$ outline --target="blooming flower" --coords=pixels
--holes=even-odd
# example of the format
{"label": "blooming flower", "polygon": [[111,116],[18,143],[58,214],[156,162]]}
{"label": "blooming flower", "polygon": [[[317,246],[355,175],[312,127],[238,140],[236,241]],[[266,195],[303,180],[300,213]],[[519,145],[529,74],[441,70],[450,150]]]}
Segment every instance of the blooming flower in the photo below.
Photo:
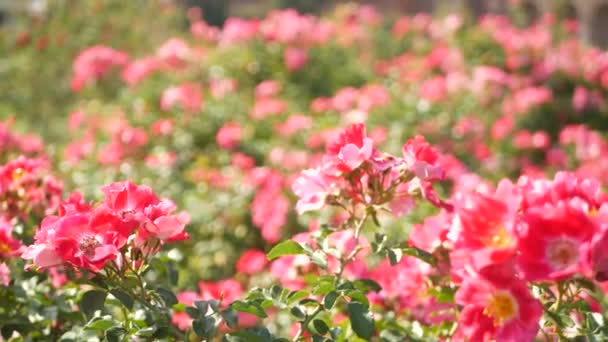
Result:
{"label": "blooming flower", "polygon": [[522,219],[523,223],[518,232],[518,263],[524,279],[531,281],[550,280],[560,280],[583,271],[584,251],[596,230],[595,226],[586,214],[561,201],[556,205],[549,205],[531,208],[524,213]]}
{"label": "blooming flower", "polygon": [[426,181],[439,180],[444,178],[444,174],[443,170],[437,163],[439,155],[436,149],[429,144],[422,136],[418,135],[416,137],[407,141],[404,145],[402,149],[405,163],[410,171],[414,173],[420,180]]}
{"label": "blooming flower", "polygon": [[267,261],[266,254],[261,251],[253,249],[249,249],[242,253],[238,260],[236,264],[236,271],[242,273],[253,275],[261,271],[266,267]]}
{"label": "blooming flower", "polygon": [[373,143],[372,139],[367,137],[365,125],[361,124],[353,124],[342,132],[334,141],[329,143],[327,147],[327,151],[328,155],[334,157],[338,164],[337,166],[343,171],[347,172],[355,169],[372,156],[373,148]]}
{"label": "blooming flower", "polygon": [[98,80],[109,72],[113,66],[123,66],[128,63],[129,56],[125,53],[106,46],[98,45],[86,49],[79,54],[76,58],[73,65],[73,76],[71,86],[73,91],[79,91],[90,81]]}
{"label": "blooming flower", "polygon": [[499,264],[491,268],[487,268],[483,274],[473,273],[466,277],[456,294],[456,303],[463,306],[460,316],[459,328],[468,341],[532,341],[539,330],[539,323],[543,310],[541,303],[532,296],[525,283],[513,276],[514,270],[511,265]]}

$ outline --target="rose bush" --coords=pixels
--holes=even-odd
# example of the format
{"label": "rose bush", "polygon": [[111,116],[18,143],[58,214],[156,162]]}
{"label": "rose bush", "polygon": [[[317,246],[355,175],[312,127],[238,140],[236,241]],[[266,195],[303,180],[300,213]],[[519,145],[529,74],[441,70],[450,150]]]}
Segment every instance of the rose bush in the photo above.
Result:
{"label": "rose bush", "polygon": [[[23,20],[37,23],[26,37],[3,38],[11,71],[23,60],[44,62],[56,68],[58,77],[20,85],[29,92],[41,81],[48,125],[43,125],[20,95],[3,99],[0,111],[0,333],[5,340],[127,340],[138,339],[260,341],[450,340],[455,341],[602,340],[606,338],[608,197],[603,190],[608,146],[605,136],[608,55],[577,40],[575,23],[547,15],[529,26],[519,26],[504,16],[488,15],[476,21],[458,13],[436,18],[423,14],[391,20],[368,6],[343,6],[319,18],[284,9],[270,12],[264,19],[229,18],[221,29],[207,24],[198,8],[187,10],[188,31],[170,25],[179,9],[167,2],[158,11],[160,26],[134,21],[133,40],[122,40],[119,32],[82,37],[41,14]],[[96,23],[136,17],[130,3],[106,0],[83,3],[83,18]],[[70,67],[50,60],[41,38],[66,40],[76,47]],[[136,37],[150,25],[163,32],[142,42]]]}

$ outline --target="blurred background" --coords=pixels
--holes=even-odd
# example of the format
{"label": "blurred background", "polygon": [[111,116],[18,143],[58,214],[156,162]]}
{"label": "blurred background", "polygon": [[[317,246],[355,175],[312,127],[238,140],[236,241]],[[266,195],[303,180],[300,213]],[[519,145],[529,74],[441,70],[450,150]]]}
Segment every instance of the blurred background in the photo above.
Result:
{"label": "blurred background", "polygon": [[[187,7],[197,6],[204,10],[206,22],[216,25],[222,25],[226,18],[232,16],[247,17],[262,17],[269,11],[275,8],[293,8],[301,12],[318,14],[324,11],[331,11],[337,6],[346,2],[372,5],[387,15],[412,14],[423,12],[430,13],[440,11],[466,10],[477,17],[487,13],[508,14],[513,6],[523,9],[525,16],[523,20],[529,23],[536,19],[544,13],[558,13],[564,17],[579,20],[581,37],[586,40],[603,47],[608,46],[608,0],[360,0],[356,1],[350,0],[155,0],[151,1],[133,0],[135,6],[147,7],[146,2],[165,4],[173,3]],[[0,23],[8,24],[25,11],[41,15],[59,6],[71,6],[78,1],[70,0],[0,0]],[[83,0],[89,2],[94,0]]]}
{"label": "blurred background", "polygon": [[[66,192],[75,189],[99,196],[99,186],[124,178],[151,185],[192,215],[192,240],[183,252],[183,289],[200,279],[221,279],[231,275],[240,252],[249,248],[266,250],[279,239],[305,230],[313,223],[294,214],[290,177],[316,158],[335,129],[363,118],[387,151],[397,154],[406,138],[422,133],[475,172],[494,181],[505,176],[513,178],[550,160],[566,165],[568,146],[555,149],[565,124],[586,123],[590,129],[608,131],[608,59],[604,53],[589,46],[608,47],[608,0],[560,0],[516,1],[494,0],[387,0],[365,1],[303,0],[0,0],[0,153],[7,130],[41,136],[32,153],[44,152],[65,184]],[[593,153],[588,153],[589,169],[606,179],[608,163],[597,163]],[[74,82],[79,70],[91,79],[78,86]],[[402,236],[404,225],[395,222],[393,236]],[[313,17],[289,11],[270,12],[279,8],[294,8]],[[494,126],[507,132],[494,139]],[[288,36],[283,43],[275,38],[286,31]],[[540,144],[527,144],[534,137],[540,137]],[[413,220],[426,216],[423,210]]]}

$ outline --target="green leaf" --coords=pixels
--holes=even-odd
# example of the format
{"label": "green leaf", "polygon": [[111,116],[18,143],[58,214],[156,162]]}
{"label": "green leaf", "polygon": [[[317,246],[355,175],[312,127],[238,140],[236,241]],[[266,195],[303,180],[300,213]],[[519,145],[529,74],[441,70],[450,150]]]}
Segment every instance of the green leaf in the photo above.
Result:
{"label": "green leaf", "polygon": [[428,293],[434,297],[440,303],[453,303],[454,301],[456,289],[451,288],[447,287],[441,287],[439,288],[433,288],[428,291]]}
{"label": "green leaf", "polygon": [[121,327],[116,326],[109,329],[105,331],[105,336],[108,342],[117,342],[121,341],[123,337],[128,331],[125,329]]}
{"label": "green leaf", "polygon": [[202,301],[198,300],[194,302],[194,305],[199,312],[203,315],[205,315],[208,311],[209,306],[209,302],[207,301]]}
{"label": "green leaf", "polygon": [[193,330],[198,336],[202,337],[207,340],[209,340],[215,336],[216,330],[216,321],[214,317],[209,316],[202,318],[193,320],[192,326]]}
{"label": "green leaf", "polygon": [[186,314],[191,318],[195,319],[201,316],[201,312],[197,309],[193,307],[187,307],[185,310]]}
{"label": "green leaf", "polygon": [[367,292],[371,291],[378,292],[382,290],[382,288],[376,281],[369,279],[359,279],[352,282],[354,287],[359,290],[367,293]]}
{"label": "green leaf", "polygon": [[144,328],[137,331],[136,335],[140,336],[149,337],[150,337],[156,332],[157,328],[156,326],[152,326],[150,327]]}
{"label": "green leaf", "polygon": [[434,256],[430,253],[424,250],[414,247],[408,247],[402,249],[403,253],[407,254],[407,255],[415,257],[433,266],[436,266],[436,260]]}
{"label": "green leaf", "polygon": [[88,317],[92,317],[97,310],[103,310],[105,301],[107,294],[106,292],[98,290],[90,290],[83,295],[79,303],[80,310]]}
{"label": "green leaf", "polygon": [[183,303],[178,303],[172,306],[172,310],[176,312],[184,312],[187,307],[187,305]]}
{"label": "green leaf", "polygon": [[192,328],[193,330],[198,336],[203,337],[204,337],[205,332],[203,320],[201,319],[194,319],[192,322]]}
{"label": "green leaf", "polygon": [[318,295],[323,295],[335,289],[335,282],[332,278],[332,280],[319,280],[315,285],[313,289],[313,292]]}
{"label": "green leaf", "polygon": [[134,299],[126,292],[120,289],[112,289],[110,292],[113,296],[117,298],[127,309],[132,310],[134,303]]}
{"label": "green leaf", "polygon": [[115,323],[110,317],[108,318],[99,318],[91,320],[84,328],[84,330],[103,331],[104,331],[116,325],[116,321]]}
{"label": "green leaf", "polygon": [[397,248],[387,249],[388,252],[388,256],[390,264],[393,266],[397,265],[400,261],[403,255],[403,253],[401,249]]}
{"label": "green leaf", "polygon": [[231,328],[235,328],[237,326],[238,322],[238,317],[237,312],[233,309],[231,308],[227,308],[229,309],[224,310],[220,313],[222,317],[226,323],[227,326]]}
{"label": "green leaf", "polygon": [[166,307],[171,307],[179,302],[175,294],[171,291],[167,289],[160,287],[156,288],[156,293],[162,298],[164,302]]}
{"label": "green leaf", "polygon": [[220,301],[215,299],[211,299],[207,301],[209,305],[212,309],[215,312],[219,311]]}
{"label": "green leaf", "polygon": [[273,285],[271,288],[270,293],[272,298],[275,299],[279,299],[283,294],[283,287],[282,287],[279,285]]}
{"label": "green leaf", "polygon": [[310,257],[312,262],[317,265],[323,269],[326,269],[328,264],[327,257],[322,251],[318,250],[318,251],[313,252],[311,256]]}
{"label": "green leaf", "polygon": [[357,302],[363,305],[367,308],[369,307],[369,301],[367,297],[363,292],[357,290],[347,291],[346,295],[352,299],[352,300]]}
{"label": "green leaf", "polygon": [[312,321],[313,325],[313,326],[317,333],[321,335],[324,335],[328,333],[329,329],[328,325],[322,320],[320,319],[316,319]]}
{"label": "green leaf", "polygon": [[373,318],[367,307],[366,307],[360,303],[354,302],[350,302],[348,305],[348,313],[349,319],[351,323],[351,327],[357,336],[363,339],[368,340],[373,336],[374,330],[374,323]]}
{"label": "green leaf", "polygon": [[303,290],[299,290],[299,291],[290,292],[288,296],[287,297],[287,304],[291,304],[293,303],[309,296],[309,294],[308,292]]}
{"label": "green leaf", "polygon": [[267,255],[268,260],[273,260],[281,256],[290,255],[296,255],[304,253],[304,248],[298,243],[292,240],[287,240],[278,244],[271,249]]}
{"label": "green leaf", "polygon": [[255,304],[242,301],[237,301],[233,303],[232,302],[231,306],[233,309],[239,312],[243,312],[252,314],[257,316],[261,318],[265,318],[268,316],[265,312],[260,306]]}
{"label": "green leaf", "polygon": [[306,319],[306,315],[303,310],[298,307],[299,306],[294,306],[290,311],[290,312],[296,319],[300,321],[304,321]]}
{"label": "green leaf", "polygon": [[323,301],[324,307],[329,310],[332,309],[336,301],[339,297],[340,295],[339,293],[335,291],[330,291],[325,297]]}

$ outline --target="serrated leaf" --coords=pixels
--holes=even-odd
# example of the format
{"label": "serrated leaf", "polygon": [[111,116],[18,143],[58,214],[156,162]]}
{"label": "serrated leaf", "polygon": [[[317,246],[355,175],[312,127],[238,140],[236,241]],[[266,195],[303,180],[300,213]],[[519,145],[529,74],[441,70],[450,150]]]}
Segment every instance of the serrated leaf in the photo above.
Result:
{"label": "serrated leaf", "polygon": [[335,282],[333,281],[318,281],[313,290],[314,293],[319,295],[323,295],[335,289]]}
{"label": "serrated leaf", "polygon": [[454,302],[455,294],[456,290],[451,288],[445,287],[441,287],[443,288],[436,288],[438,289],[433,288],[428,291],[429,295],[431,295],[440,303],[452,303]]}
{"label": "serrated leaf", "polygon": [[121,327],[116,326],[109,329],[105,331],[105,336],[108,342],[117,342],[121,341],[123,336],[128,332],[127,330]]}
{"label": "serrated leaf", "polygon": [[425,262],[433,266],[436,266],[436,260],[434,256],[430,253],[424,250],[414,247],[408,247],[402,249],[403,253],[416,258]]}
{"label": "serrated leaf", "polygon": [[79,303],[80,310],[88,317],[92,317],[97,310],[103,310],[105,301],[107,294],[106,292],[98,290],[90,290],[83,295]]}
{"label": "serrated leaf", "polygon": [[156,326],[152,326],[150,327],[144,328],[137,331],[136,334],[137,335],[139,336],[150,337],[156,332],[157,328]]}
{"label": "serrated leaf", "polygon": [[314,319],[312,323],[315,330],[319,335],[324,335],[328,333],[329,329],[328,325],[322,320],[320,319]]}
{"label": "serrated leaf", "polygon": [[162,298],[164,302],[167,307],[171,307],[179,302],[175,294],[171,291],[167,289],[160,287],[156,288],[156,293]]}
{"label": "serrated leaf", "polygon": [[354,287],[359,290],[364,292],[375,291],[373,292],[378,292],[382,290],[382,288],[376,281],[369,279],[359,279],[352,282]]}
{"label": "serrated leaf", "polygon": [[287,297],[287,304],[291,304],[293,303],[309,296],[309,294],[308,292],[303,290],[298,290],[300,291],[294,291],[289,293]]}
{"label": "serrated leaf", "polygon": [[196,300],[198,301],[194,301],[194,305],[199,312],[200,314],[205,315],[208,311],[209,305],[208,301],[202,301]]}
{"label": "serrated leaf", "polygon": [[324,297],[323,302],[324,307],[329,310],[332,309],[336,301],[339,297],[340,295],[339,293],[335,291],[331,291]]}
{"label": "serrated leaf", "polygon": [[204,328],[204,324],[203,320],[199,318],[200,319],[194,319],[192,322],[192,328],[193,330],[198,336],[203,337],[204,337],[205,332]]}
{"label": "serrated leaf", "polygon": [[211,299],[207,301],[209,305],[212,309],[215,312],[219,311],[220,303],[220,301],[216,299]]}
{"label": "serrated leaf", "polygon": [[102,319],[95,319],[88,323],[84,328],[84,330],[103,331],[104,331],[116,325],[116,321],[115,323],[111,318],[104,318]]}
{"label": "serrated leaf", "polygon": [[227,309],[220,312],[222,317],[226,323],[227,326],[231,328],[235,328],[238,324],[238,315],[236,311],[230,308]]}
{"label": "serrated leaf", "polygon": [[260,306],[242,301],[237,301],[233,303],[232,302],[231,306],[235,311],[249,313],[261,318],[265,318],[268,316],[265,312]]}
{"label": "serrated leaf", "polygon": [[127,309],[132,310],[134,303],[134,299],[126,292],[120,289],[112,289],[110,292],[113,296],[117,298]]}
{"label": "serrated leaf", "polygon": [[349,291],[345,294],[349,297],[354,301],[360,303],[366,307],[367,309],[369,306],[369,300],[368,300],[366,295],[362,292],[357,290],[352,290],[354,291]]}
{"label": "serrated leaf", "polygon": [[189,307],[185,308],[185,310],[186,313],[190,318],[195,319],[202,315],[201,314],[199,310],[193,307]]}
{"label": "serrated leaf", "polygon": [[269,260],[273,260],[279,257],[287,255],[293,255],[304,254],[304,248],[298,243],[292,240],[287,240],[280,243],[275,246],[268,252],[267,257]]}
{"label": "serrated leaf", "polygon": [[354,302],[350,302],[348,305],[348,314],[352,329],[358,337],[367,340],[371,339],[374,333],[374,323],[372,315],[366,307],[360,303]]}
{"label": "serrated leaf", "polygon": [[279,285],[273,285],[270,290],[271,297],[274,299],[278,299],[282,296],[283,292],[283,287]]}
{"label": "serrated leaf", "polygon": [[184,312],[187,307],[187,305],[183,303],[178,303],[172,306],[172,310],[176,312]]}
{"label": "serrated leaf", "polygon": [[303,310],[298,307],[299,306],[295,306],[291,308],[290,312],[296,319],[300,321],[304,321],[306,319],[306,315]]}
{"label": "serrated leaf", "polygon": [[202,337],[207,340],[209,340],[215,336],[216,330],[216,321],[214,317],[209,316],[202,318],[193,320],[192,324],[193,330],[198,336]]}

